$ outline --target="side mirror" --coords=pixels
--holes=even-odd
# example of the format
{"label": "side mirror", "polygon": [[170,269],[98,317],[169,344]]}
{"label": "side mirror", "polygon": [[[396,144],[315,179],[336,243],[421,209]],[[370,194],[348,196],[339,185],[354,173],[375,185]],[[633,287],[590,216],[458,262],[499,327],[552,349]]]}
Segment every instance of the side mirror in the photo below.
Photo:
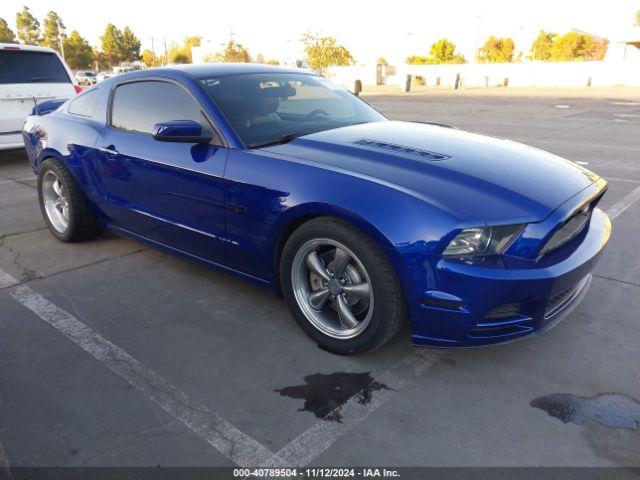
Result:
{"label": "side mirror", "polygon": [[203,126],[197,122],[190,120],[173,120],[171,121],[158,123],[154,125],[153,134],[153,138],[158,141],[169,142],[196,143],[207,143],[212,139],[211,135],[203,134]]}

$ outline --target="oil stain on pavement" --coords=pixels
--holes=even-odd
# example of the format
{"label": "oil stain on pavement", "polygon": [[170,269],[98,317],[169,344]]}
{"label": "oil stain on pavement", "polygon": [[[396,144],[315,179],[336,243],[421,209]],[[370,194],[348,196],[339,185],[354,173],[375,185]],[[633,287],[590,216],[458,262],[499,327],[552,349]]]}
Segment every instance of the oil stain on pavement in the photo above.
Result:
{"label": "oil stain on pavement", "polygon": [[569,394],[556,393],[551,395],[540,397],[533,400],[530,405],[535,408],[541,409],[551,416],[559,419],[564,423],[571,423],[582,425],[589,419],[611,428],[622,428],[637,430],[640,422],[640,402],[634,398],[623,394],[615,393],[603,393],[590,398]]}
{"label": "oil stain on pavement", "polygon": [[304,407],[297,411],[311,411],[316,417],[328,421],[342,422],[341,408],[353,396],[358,403],[365,405],[371,401],[373,391],[390,390],[385,384],[376,381],[371,377],[370,372],[360,373],[347,373],[339,372],[330,374],[313,374],[304,377],[305,384],[282,388],[274,391],[282,396],[298,399],[305,399]]}

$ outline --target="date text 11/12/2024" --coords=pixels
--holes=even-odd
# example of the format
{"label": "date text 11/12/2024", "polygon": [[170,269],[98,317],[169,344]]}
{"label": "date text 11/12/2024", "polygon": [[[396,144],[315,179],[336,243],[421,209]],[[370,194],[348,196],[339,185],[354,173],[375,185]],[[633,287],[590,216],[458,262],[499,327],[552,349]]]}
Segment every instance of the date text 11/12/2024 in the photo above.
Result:
{"label": "date text 11/12/2024", "polygon": [[399,478],[400,474],[398,470],[385,468],[259,468],[253,469],[243,468],[233,469],[233,478],[242,478],[252,477],[261,478],[285,477],[294,478],[299,477],[306,478]]}

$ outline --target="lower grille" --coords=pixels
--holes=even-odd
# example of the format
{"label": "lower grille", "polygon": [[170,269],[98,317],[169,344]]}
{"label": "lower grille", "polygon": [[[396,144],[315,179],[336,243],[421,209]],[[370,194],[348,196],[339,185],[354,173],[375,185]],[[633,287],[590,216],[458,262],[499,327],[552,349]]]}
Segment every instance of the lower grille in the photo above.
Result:
{"label": "lower grille", "polygon": [[485,316],[485,320],[506,319],[504,318],[516,317],[520,314],[521,308],[520,303],[510,303],[508,304],[504,304],[497,307],[492,310]]}
{"label": "lower grille", "polygon": [[522,324],[512,324],[490,327],[477,327],[470,330],[467,337],[474,339],[481,339],[506,337],[528,333],[532,331],[533,327],[525,323],[526,319]]}
{"label": "lower grille", "polygon": [[553,316],[560,311],[573,300],[585,284],[586,280],[586,276],[585,278],[572,287],[566,289],[550,298],[545,311],[545,320]]}

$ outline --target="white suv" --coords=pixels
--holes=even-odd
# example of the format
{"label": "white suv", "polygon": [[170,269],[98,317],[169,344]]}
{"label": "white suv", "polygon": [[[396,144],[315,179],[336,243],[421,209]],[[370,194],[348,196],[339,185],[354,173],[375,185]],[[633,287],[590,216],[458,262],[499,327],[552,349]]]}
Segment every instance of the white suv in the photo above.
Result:
{"label": "white suv", "polygon": [[44,101],[54,99],[68,99],[83,89],[74,84],[72,72],[55,50],[49,48],[14,44],[0,43],[0,150],[4,150],[23,147],[22,127],[26,117],[32,113],[33,107]]}

